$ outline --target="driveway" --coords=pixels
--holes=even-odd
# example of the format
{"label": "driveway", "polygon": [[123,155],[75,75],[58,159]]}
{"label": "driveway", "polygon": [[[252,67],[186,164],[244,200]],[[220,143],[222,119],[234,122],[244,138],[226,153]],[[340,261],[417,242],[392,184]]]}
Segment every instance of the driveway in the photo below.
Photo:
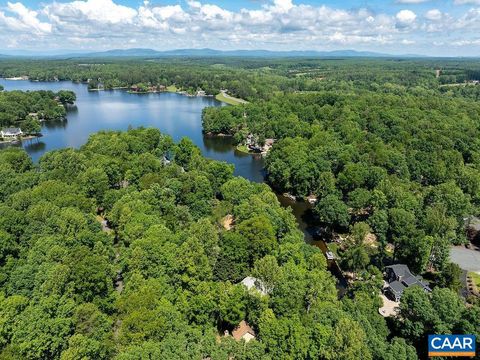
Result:
{"label": "driveway", "polygon": [[471,271],[475,272],[480,273],[480,251],[478,250],[468,249],[463,246],[456,246],[451,248],[450,255],[451,261],[459,265],[461,269],[467,271]]}

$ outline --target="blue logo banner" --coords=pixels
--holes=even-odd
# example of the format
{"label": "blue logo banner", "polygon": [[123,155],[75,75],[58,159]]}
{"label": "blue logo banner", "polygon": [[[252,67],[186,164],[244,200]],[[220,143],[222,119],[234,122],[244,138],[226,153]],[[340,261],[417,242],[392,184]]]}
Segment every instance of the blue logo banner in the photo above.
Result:
{"label": "blue logo banner", "polygon": [[428,357],[443,356],[470,356],[472,357],[476,355],[476,339],[475,335],[428,335]]}

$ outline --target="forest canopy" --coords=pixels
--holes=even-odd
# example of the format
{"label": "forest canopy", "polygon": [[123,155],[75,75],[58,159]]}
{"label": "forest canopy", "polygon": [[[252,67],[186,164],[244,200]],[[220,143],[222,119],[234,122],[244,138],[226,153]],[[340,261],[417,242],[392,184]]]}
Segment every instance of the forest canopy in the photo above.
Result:
{"label": "forest canopy", "polygon": [[[81,149],[64,149],[48,152],[35,165],[23,149],[0,150],[0,358],[11,359],[295,359],[396,360],[424,358],[427,334],[480,334],[480,308],[478,302],[459,296],[461,270],[448,259],[451,245],[465,243],[465,218],[480,214],[480,164],[478,63],[464,60],[410,59],[192,59],[139,59],[1,60],[0,76],[28,76],[31,80],[48,81],[69,80],[88,84],[90,89],[163,85],[191,92],[201,89],[212,95],[225,88],[229,94],[251,101],[245,105],[204,109],[203,124],[205,133],[231,135],[242,146],[250,137],[262,144],[271,139],[273,145],[266,156],[267,180],[274,190],[313,201],[314,223],[325,240],[333,240],[338,262],[352,280],[345,293],[339,293],[320,248],[306,244],[290,209],[282,207],[268,184],[256,184],[235,176],[232,165],[203,158],[198,148],[186,137],[177,143],[156,129],[137,129],[124,132],[105,131],[93,135]],[[54,119],[76,100],[72,92],[11,92],[0,92],[0,113],[5,125],[16,124],[35,112]],[[414,273],[429,276],[431,294],[415,286],[405,290],[397,314],[386,320],[380,313],[384,265],[405,262]],[[230,335],[240,324],[248,324],[255,340],[247,343]]]}
{"label": "forest canopy", "polygon": [[[51,91],[41,91],[0,91],[0,127],[16,126],[28,130],[29,126],[32,126],[32,122],[36,123],[40,120],[50,121],[51,120],[61,120],[65,118],[67,113],[66,106],[74,104],[76,100],[76,95],[71,91],[63,90],[56,93]],[[39,129],[39,124],[35,128]]]}
{"label": "forest canopy", "polygon": [[240,144],[250,133],[262,139],[275,138],[276,142],[266,159],[267,178],[275,189],[301,197],[313,195],[318,199],[315,211],[320,222],[331,229],[348,232],[350,227],[360,222],[368,224],[384,248],[388,242],[395,246],[394,260],[406,263],[420,273],[428,269],[442,270],[447,268],[450,244],[464,243],[464,218],[480,213],[480,153],[479,130],[480,106],[477,102],[445,96],[434,96],[427,90],[385,86],[375,91],[353,89],[349,92],[326,91],[314,94],[291,94],[237,107],[210,108],[204,109],[203,122],[205,132],[231,134]]}
{"label": "forest canopy", "polygon": [[[186,138],[176,144],[167,136],[154,129],[139,129],[126,132],[102,132],[92,136],[80,150],[66,149],[46,153],[35,166],[23,150],[13,148],[0,151],[0,224],[0,355],[5,358],[44,359],[84,359],[199,358],[225,359],[232,356],[239,359],[339,359],[381,359],[416,359],[414,341],[436,327],[470,331],[460,320],[463,316],[475,317],[459,300],[452,310],[455,314],[437,314],[431,319],[420,313],[416,321],[425,327],[421,334],[404,332],[405,339],[397,337],[387,341],[390,332],[385,321],[377,312],[379,299],[369,288],[359,289],[350,297],[338,301],[334,278],[327,270],[326,261],[320,250],[305,243],[291,212],[281,207],[272,191],[264,185],[233,177],[233,166],[203,158],[196,147]],[[245,345],[222,333],[237,326],[244,319],[256,332],[256,340]],[[254,289],[249,290],[239,283],[245,276],[254,276],[262,282],[265,295]],[[433,297],[431,307],[437,307],[444,297]],[[225,226],[225,216],[234,217],[233,226]],[[457,295],[444,288],[447,299],[456,299]],[[413,293],[411,303],[415,303],[422,294]],[[467,326],[479,327],[477,318]]]}

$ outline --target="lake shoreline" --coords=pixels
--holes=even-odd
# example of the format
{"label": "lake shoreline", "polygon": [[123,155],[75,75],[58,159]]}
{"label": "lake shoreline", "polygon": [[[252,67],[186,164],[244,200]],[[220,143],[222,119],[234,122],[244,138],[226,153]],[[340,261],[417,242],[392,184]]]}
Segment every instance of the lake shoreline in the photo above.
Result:
{"label": "lake shoreline", "polygon": [[[67,114],[68,121],[42,123],[42,132],[45,137],[41,140],[21,144],[36,164],[45,151],[67,148],[79,148],[87,142],[89,135],[101,131],[124,131],[131,127],[154,127],[178,141],[185,137],[192,139],[193,143],[198,146],[204,156],[213,160],[226,162],[235,166],[235,176],[241,176],[253,182],[260,183],[267,182],[263,155],[255,153],[244,153],[237,150],[232,135],[207,133],[203,131],[201,119],[202,110],[209,106],[223,106],[223,104],[211,97],[193,97],[188,99],[177,91],[167,92],[161,96],[131,96],[125,90],[96,92],[88,91],[88,84],[70,81],[52,82],[36,82],[30,81],[4,81],[0,82],[8,91],[13,90],[31,91],[36,90],[71,90],[77,94],[77,108]],[[312,242],[314,224],[306,224],[302,218],[306,210],[303,202],[282,201],[282,206],[294,208],[292,212],[300,229],[304,234],[306,243]]]}
{"label": "lake shoreline", "polygon": [[0,144],[11,144],[20,143],[25,140],[31,140],[40,138],[44,135],[41,134],[37,134],[39,135],[30,135],[22,137],[18,139],[6,140],[0,140]]}

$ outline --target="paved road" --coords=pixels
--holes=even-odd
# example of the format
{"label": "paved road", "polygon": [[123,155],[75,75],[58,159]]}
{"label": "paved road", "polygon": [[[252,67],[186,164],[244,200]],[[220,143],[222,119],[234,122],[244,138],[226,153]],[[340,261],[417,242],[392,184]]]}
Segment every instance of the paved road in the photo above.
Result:
{"label": "paved road", "polygon": [[480,274],[480,251],[476,250],[468,249],[462,246],[456,246],[451,248],[450,257],[451,257],[451,261],[459,265],[463,270],[476,272]]}
{"label": "paved road", "polygon": [[233,97],[228,94],[227,93],[225,90],[221,90],[222,95],[226,98],[231,100],[236,101],[243,104],[247,104],[248,102],[245,100],[238,98]]}

